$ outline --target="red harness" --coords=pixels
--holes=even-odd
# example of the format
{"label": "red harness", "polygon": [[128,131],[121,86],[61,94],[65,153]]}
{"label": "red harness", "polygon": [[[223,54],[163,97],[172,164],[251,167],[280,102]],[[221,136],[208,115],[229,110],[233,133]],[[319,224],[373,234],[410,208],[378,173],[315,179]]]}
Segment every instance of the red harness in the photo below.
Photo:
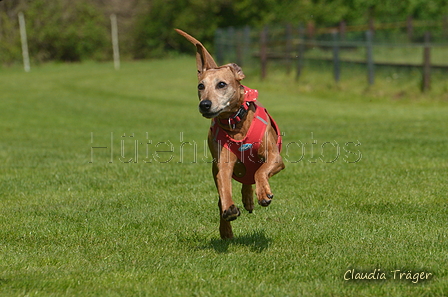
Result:
{"label": "red harness", "polygon": [[231,129],[235,128],[236,124],[242,121],[252,103],[256,109],[253,120],[245,137],[241,140],[236,140],[230,137],[227,132],[218,125],[218,120],[215,118],[212,123],[211,130],[214,140],[235,154],[241,162],[245,165],[246,171],[245,175],[241,177],[235,175],[231,176],[236,180],[244,184],[255,184],[254,174],[265,161],[259,157],[258,151],[266,130],[269,121],[277,134],[277,145],[280,153],[282,145],[282,142],[279,128],[273,119],[269,114],[266,109],[257,103],[258,91],[244,86],[245,94],[244,102],[236,114],[229,118],[219,121],[223,126],[228,125]]}

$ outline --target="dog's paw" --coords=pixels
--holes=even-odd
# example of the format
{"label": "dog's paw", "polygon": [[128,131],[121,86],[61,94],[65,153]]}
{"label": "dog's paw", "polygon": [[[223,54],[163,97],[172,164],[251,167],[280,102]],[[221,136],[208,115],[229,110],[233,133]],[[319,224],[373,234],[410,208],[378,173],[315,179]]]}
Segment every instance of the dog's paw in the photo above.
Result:
{"label": "dog's paw", "polygon": [[266,198],[262,200],[258,200],[259,205],[264,206],[262,207],[266,207],[269,206],[272,201],[272,200],[274,196],[273,194],[268,194],[266,195],[267,199]]}
{"label": "dog's paw", "polygon": [[253,198],[252,201],[243,201],[244,207],[249,213],[252,213],[254,208]]}
{"label": "dog's paw", "polygon": [[259,206],[260,205],[264,207],[265,207],[269,206],[274,196],[270,188],[269,183],[264,183],[260,180],[256,185],[256,193]]}
{"label": "dog's paw", "polygon": [[238,216],[240,216],[240,210],[234,205],[233,205],[229,207],[229,209],[223,211],[222,218],[227,221],[232,221],[236,219],[237,219]]}

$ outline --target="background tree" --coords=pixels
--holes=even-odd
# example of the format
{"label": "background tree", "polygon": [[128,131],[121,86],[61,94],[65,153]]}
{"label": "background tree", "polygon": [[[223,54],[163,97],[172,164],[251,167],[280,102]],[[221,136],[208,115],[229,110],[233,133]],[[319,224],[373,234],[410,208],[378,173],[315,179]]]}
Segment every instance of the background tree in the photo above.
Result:
{"label": "background tree", "polygon": [[317,27],[335,26],[343,19],[349,25],[367,24],[369,18],[374,18],[376,23],[404,21],[410,16],[417,20],[441,20],[448,12],[448,0],[405,0],[401,1],[387,0],[379,2],[375,0],[303,0],[299,1],[281,0],[109,0],[55,0],[51,1],[39,0],[2,0],[0,4],[0,63],[8,63],[20,60],[20,38],[18,29],[17,12],[23,11],[26,18],[31,55],[34,60],[43,61],[51,60],[78,61],[85,59],[107,59],[111,56],[109,15],[114,12],[118,16],[119,26],[120,54],[128,58],[146,58],[163,56],[172,51],[191,52],[191,48],[175,35],[173,28],[181,28],[199,39],[212,50],[215,31],[220,27],[242,27],[247,25],[258,29],[266,24],[271,25],[298,24],[312,22]]}

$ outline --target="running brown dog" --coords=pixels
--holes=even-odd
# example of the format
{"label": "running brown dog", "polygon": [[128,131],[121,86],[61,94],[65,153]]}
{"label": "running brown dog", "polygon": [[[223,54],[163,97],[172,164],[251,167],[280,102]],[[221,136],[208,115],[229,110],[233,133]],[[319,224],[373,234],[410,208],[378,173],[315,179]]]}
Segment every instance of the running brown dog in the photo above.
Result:
{"label": "running brown dog", "polygon": [[242,183],[242,201],[246,210],[250,213],[254,210],[253,185],[256,184],[256,194],[259,204],[265,207],[270,204],[273,196],[268,180],[285,167],[280,155],[281,147],[281,139],[279,129],[275,122],[265,109],[257,102],[258,92],[241,85],[240,81],[245,77],[241,68],[235,62],[218,67],[213,58],[202,44],[193,37],[181,30],[174,29],[197,47],[196,57],[198,74],[198,81],[199,111],[206,118],[212,119],[208,137],[208,143],[213,159],[212,173],[219,195],[220,224],[219,231],[222,239],[234,238],[230,221],[235,220],[241,213],[232,200],[232,178]]}

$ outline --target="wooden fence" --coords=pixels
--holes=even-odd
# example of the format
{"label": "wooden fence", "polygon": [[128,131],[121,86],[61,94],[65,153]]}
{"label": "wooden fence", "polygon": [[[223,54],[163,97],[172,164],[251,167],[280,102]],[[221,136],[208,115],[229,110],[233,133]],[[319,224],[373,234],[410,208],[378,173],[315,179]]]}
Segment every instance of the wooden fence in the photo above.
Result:
{"label": "wooden fence", "polygon": [[[232,61],[242,66],[249,62],[258,61],[260,66],[260,74],[262,79],[266,78],[268,70],[269,61],[283,61],[288,72],[295,68],[297,81],[302,74],[307,61],[326,61],[332,63],[334,81],[340,82],[342,64],[350,63],[364,65],[367,72],[367,81],[369,85],[373,85],[375,81],[375,68],[383,66],[418,68],[422,69],[422,91],[430,90],[431,69],[437,68],[448,71],[448,58],[439,58],[448,56],[448,21],[446,17],[442,22],[422,22],[416,23],[409,19],[404,23],[382,24],[372,28],[372,24],[364,26],[347,26],[342,22],[339,27],[316,29],[312,25],[295,27],[288,25],[283,28],[270,28],[266,26],[261,30],[256,31],[249,28],[238,29],[230,28],[217,30],[215,38],[215,48],[217,60],[221,64]],[[390,49],[411,49],[413,58],[409,61],[404,61],[401,56],[397,62],[392,59],[377,59],[376,52],[381,49],[386,52]],[[404,29],[399,38],[378,37],[381,33],[391,29]],[[436,48],[438,59],[432,59],[432,53]],[[417,27],[422,32],[418,34],[414,31]],[[434,35],[428,30],[435,27]],[[422,52],[420,56],[416,57],[416,51]],[[436,41],[432,40],[432,35],[436,36]],[[359,54],[351,54],[355,51]]]}
{"label": "wooden fence", "polygon": [[[25,72],[30,72],[30,60],[27,36],[24,13],[20,11],[18,14],[20,35],[21,37],[22,54],[24,67]],[[120,58],[119,49],[118,32],[117,17],[115,14],[111,14],[110,18],[111,22],[111,34],[113,53],[114,66],[116,70],[120,70]]]}

